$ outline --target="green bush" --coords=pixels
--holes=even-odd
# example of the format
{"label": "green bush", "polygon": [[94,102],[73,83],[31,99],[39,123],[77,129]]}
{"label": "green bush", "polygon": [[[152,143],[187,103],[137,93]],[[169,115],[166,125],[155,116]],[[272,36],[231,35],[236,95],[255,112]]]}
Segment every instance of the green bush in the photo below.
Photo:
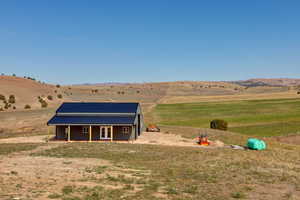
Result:
{"label": "green bush", "polygon": [[224,120],[216,119],[212,121],[211,120],[210,127],[210,128],[215,129],[222,130],[226,131],[228,128],[228,123]]}
{"label": "green bush", "polygon": [[57,98],[62,99],[62,95],[60,93],[59,95],[58,93]]}
{"label": "green bush", "polygon": [[12,104],[16,103],[15,96],[14,95],[10,95],[9,98],[8,102]]}
{"label": "green bush", "polygon": [[31,109],[31,106],[27,104],[27,105],[24,106],[24,109]]}
{"label": "green bush", "polygon": [[47,98],[49,100],[53,100],[53,97],[50,95],[48,95]]}

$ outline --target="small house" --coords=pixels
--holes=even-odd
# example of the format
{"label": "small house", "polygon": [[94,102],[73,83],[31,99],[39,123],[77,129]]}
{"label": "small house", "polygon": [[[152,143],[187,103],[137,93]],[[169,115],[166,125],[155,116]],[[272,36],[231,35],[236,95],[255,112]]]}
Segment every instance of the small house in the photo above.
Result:
{"label": "small house", "polygon": [[105,102],[101,103],[91,102],[67,102],[69,103],[64,103],[58,108],[54,117],[48,121],[47,126],[55,126],[55,136],[57,140],[78,141],[124,141],[136,140],[141,135],[144,125],[143,120],[143,116],[141,111],[141,107],[139,103],[125,103]]}

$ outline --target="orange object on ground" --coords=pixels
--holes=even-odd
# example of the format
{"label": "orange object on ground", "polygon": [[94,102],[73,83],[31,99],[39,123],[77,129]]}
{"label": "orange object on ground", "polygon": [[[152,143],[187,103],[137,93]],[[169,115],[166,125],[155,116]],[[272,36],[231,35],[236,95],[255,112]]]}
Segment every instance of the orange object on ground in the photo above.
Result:
{"label": "orange object on ground", "polygon": [[199,145],[207,146],[210,145],[210,141],[209,143],[208,139],[206,135],[201,135],[199,138]]}

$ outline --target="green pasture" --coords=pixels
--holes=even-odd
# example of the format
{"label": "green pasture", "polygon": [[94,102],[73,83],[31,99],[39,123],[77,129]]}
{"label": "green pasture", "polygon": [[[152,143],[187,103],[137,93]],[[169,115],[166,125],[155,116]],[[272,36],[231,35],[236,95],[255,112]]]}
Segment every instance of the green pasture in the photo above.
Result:
{"label": "green pasture", "polygon": [[178,104],[159,104],[155,109],[155,113],[161,125],[187,126],[208,128],[211,120],[216,119],[223,119],[229,122],[229,130],[232,131],[255,136],[275,136],[291,134],[300,132],[300,99],[276,99],[272,100],[252,100],[223,102],[192,103]]}

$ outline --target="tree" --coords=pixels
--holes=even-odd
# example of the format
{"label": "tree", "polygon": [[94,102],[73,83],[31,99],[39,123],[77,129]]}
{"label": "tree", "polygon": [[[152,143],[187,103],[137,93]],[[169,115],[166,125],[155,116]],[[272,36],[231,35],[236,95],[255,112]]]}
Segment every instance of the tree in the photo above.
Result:
{"label": "tree", "polygon": [[53,100],[53,97],[50,95],[49,96],[48,94],[47,99],[51,101]]}
{"label": "tree", "polygon": [[1,100],[5,101],[6,99],[4,95],[0,94],[0,100]]}
{"label": "tree", "polygon": [[49,105],[48,104],[47,102],[43,100],[41,103],[41,107],[44,108],[45,108]]}
{"label": "tree", "polygon": [[8,102],[12,104],[16,103],[15,96],[14,95],[10,95],[9,98]]}
{"label": "tree", "polygon": [[31,106],[27,104],[27,105],[24,106],[24,109],[31,109]]}

